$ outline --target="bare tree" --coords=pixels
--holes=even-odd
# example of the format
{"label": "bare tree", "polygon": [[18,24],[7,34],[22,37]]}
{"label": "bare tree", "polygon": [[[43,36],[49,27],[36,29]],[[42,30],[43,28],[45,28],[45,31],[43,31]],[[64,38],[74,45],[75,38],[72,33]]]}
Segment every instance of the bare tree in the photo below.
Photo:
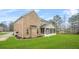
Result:
{"label": "bare tree", "polygon": [[53,25],[54,25],[56,29],[56,33],[59,33],[61,29],[62,20],[60,16],[58,15],[56,15],[56,17],[55,15],[51,21]]}

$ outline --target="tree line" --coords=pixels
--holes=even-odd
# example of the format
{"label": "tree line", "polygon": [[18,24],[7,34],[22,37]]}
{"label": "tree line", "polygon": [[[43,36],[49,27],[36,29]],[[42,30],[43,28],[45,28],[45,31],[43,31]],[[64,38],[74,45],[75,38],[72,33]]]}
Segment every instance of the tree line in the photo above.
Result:
{"label": "tree line", "polygon": [[[57,15],[53,17],[54,18],[49,21],[52,22],[52,23],[55,27],[56,29],[56,33],[66,33],[79,34],[79,13],[78,13],[74,15],[72,15],[72,16],[68,18],[68,22],[65,18],[60,17],[62,16]],[[69,25],[66,24],[67,21]]]}
{"label": "tree line", "polygon": [[7,23],[7,21],[4,21],[0,23],[0,27],[2,27],[4,32],[14,31],[13,30],[13,23],[15,22],[11,22]]}

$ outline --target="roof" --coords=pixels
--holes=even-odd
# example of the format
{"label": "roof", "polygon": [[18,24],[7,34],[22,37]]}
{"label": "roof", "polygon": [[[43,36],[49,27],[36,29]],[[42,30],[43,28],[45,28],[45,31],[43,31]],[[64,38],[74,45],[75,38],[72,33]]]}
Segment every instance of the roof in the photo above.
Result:
{"label": "roof", "polygon": [[45,27],[50,28],[55,28],[55,27],[52,23],[52,22],[45,20],[41,18],[40,20],[42,20],[40,21],[44,23],[41,24],[41,28],[47,28]]}
{"label": "roof", "polygon": [[41,28],[56,28],[51,24],[53,23],[48,23],[41,25]]}
{"label": "roof", "polygon": [[[27,13],[19,18],[13,23],[15,23],[20,20],[22,20],[20,19],[32,13],[35,13],[38,17],[42,23],[41,26],[46,26],[53,23],[50,22],[39,17],[33,9],[32,11],[31,11],[28,13]],[[53,26],[54,25],[52,25],[52,26]]]}
{"label": "roof", "polygon": [[43,19],[41,17],[40,20],[42,22],[48,23],[49,22]]}
{"label": "roof", "polygon": [[20,19],[34,12],[36,15],[37,15],[35,11],[33,10],[20,17],[13,23],[15,23],[20,20],[22,20]]}

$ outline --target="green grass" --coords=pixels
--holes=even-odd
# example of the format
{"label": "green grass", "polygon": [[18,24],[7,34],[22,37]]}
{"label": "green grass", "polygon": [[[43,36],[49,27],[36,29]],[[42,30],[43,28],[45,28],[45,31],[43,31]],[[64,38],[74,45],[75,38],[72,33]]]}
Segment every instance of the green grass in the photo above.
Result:
{"label": "green grass", "polygon": [[11,37],[7,39],[9,40],[4,41],[0,41],[0,48],[28,48],[26,49],[32,48],[36,48],[36,49],[40,48],[44,49],[42,48],[46,49],[50,48],[49,49],[55,48],[53,49],[65,49],[63,48],[68,49],[74,49],[79,48],[79,35],[75,35],[71,34],[73,35],[69,34],[61,34],[63,35],[58,35],[47,37],[41,37],[29,39],[18,40],[17,41],[15,37]]}
{"label": "green grass", "polygon": [[6,32],[0,32],[0,35],[8,34]]}

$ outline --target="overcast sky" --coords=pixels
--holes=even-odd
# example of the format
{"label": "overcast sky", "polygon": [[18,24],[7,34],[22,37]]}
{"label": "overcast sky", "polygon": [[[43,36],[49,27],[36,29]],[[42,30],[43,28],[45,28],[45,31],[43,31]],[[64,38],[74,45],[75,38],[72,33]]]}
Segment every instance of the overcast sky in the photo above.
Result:
{"label": "overcast sky", "polygon": [[[77,9],[38,9],[36,10],[35,10],[39,17],[40,17],[46,20],[53,19],[53,16],[58,15],[60,15],[63,19],[64,15],[65,15],[66,20],[65,18],[66,21],[70,16],[75,14],[79,12],[79,10]],[[8,22],[17,20],[19,17],[23,15],[28,13],[29,12],[33,10],[27,9],[0,9],[0,22],[7,21]]]}

